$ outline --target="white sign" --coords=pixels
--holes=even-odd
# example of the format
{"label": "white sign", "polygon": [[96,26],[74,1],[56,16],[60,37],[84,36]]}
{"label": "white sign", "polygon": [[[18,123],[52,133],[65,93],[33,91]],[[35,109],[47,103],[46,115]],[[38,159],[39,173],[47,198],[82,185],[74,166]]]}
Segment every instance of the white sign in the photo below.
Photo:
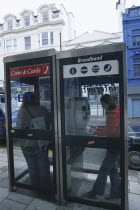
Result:
{"label": "white sign", "polygon": [[107,61],[94,62],[88,63],[82,63],[78,64],[64,65],[63,68],[63,78],[69,78],[82,77],[95,76],[110,75],[119,74],[119,62],[116,60],[109,60]]}

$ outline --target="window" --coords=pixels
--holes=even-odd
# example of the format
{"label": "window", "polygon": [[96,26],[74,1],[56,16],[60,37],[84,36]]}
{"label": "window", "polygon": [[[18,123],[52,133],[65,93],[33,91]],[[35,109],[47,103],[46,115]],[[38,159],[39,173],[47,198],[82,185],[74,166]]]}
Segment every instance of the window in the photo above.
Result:
{"label": "window", "polygon": [[43,21],[44,22],[48,22],[49,20],[49,16],[48,12],[44,12],[42,13]]}
{"label": "window", "polygon": [[54,18],[58,18],[59,16],[59,14],[60,10],[55,10],[57,11],[52,11],[53,14],[52,15],[53,20]]}
{"label": "window", "polygon": [[138,16],[140,15],[140,8],[136,8],[138,9],[134,9],[130,10],[130,15],[131,17]]}
{"label": "window", "polygon": [[14,50],[17,50],[17,41],[18,40],[14,39]]}
{"label": "window", "polygon": [[53,45],[54,43],[53,32],[50,32],[50,44]]}
{"label": "window", "polygon": [[25,39],[25,50],[27,50],[31,49],[31,37],[27,37],[23,38]]}
{"label": "window", "polygon": [[12,39],[8,39],[10,40],[6,40],[6,50],[7,52],[12,51]]}
{"label": "window", "polygon": [[48,32],[44,32],[43,34],[42,32],[42,45],[47,45],[48,43]]}
{"label": "window", "polygon": [[140,77],[140,58],[136,59],[134,59],[133,62],[134,63],[133,68],[134,77]]}
{"label": "window", "polygon": [[140,29],[136,29],[138,30],[132,30],[132,35],[136,35],[140,34]]}
{"label": "window", "polygon": [[6,23],[8,23],[8,30],[12,30],[13,28],[13,20],[10,20]]}
{"label": "window", "polygon": [[38,34],[38,45],[40,48],[40,34]]}
{"label": "window", "polygon": [[30,16],[25,16],[24,18],[24,22],[25,26],[30,26]]}
{"label": "window", "polygon": [[133,36],[132,38],[133,46],[140,46],[140,35],[138,36]]}

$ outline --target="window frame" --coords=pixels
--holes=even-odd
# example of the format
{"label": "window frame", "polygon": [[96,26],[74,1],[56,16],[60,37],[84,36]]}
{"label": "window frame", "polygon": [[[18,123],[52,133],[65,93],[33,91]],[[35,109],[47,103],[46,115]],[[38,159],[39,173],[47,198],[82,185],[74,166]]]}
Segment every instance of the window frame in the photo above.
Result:
{"label": "window frame", "polygon": [[[49,32],[43,32],[42,31],[41,36],[42,45],[48,45],[49,44],[48,33]],[[47,34],[47,37],[43,37],[44,34]],[[47,43],[44,42],[47,40]]]}
{"label": "window frame", "polygon": [[54,45],[54,32],[50,32],[50,45]]}
{"label": "window frame", "polygon": [[[136,78],[140,78],[140,58],[136,58],[138,59],[133,59],[133,77]],[[136,69],[135,70],[135,68],[136,68]]]}
{"label": "window frame", "polygon": [[140,15],[140,8],[134,8],[136,9],[131,9],[129,13],[131,17],[136,17]]}
{"label": "window frame", "polygon": [[29,27],[30,25],[30,15],[26,15],[25,17],[24,15],[24,25],[25,27]]}
{"label": "window frame", "polygon": [[[140,34],[136,34],[138,35],[132,36],[132,46],[135,47],[139,47],[140,45],[140,38]],[[136,40],[138,37],[139,39],[139,40]],[[134,43],[135,43],[135,44],[134,45]],[[138,45],[138,43],[139,43],[139,44]],[[135,39],[135,40],[134,40],[134,39]]]}
{"label": "window frame", "polygon": [[[30,36],[26,36],[25,38],[24,36],[25,49],[26,50],[30,50],[31,48],[31,37]],[[25,42],[27,41],[28,38],[29,40],[29,42]]]}
{"label": "window frame", "polygon": [[13,28],[13,20],[11,19],[7,21],[8,29],[8,30],[12,30]]}
{"label": "window frame", "polygon": [[[43,13],[42,11],[42,19],[43,23],[45,23],[49,21],[49,12],[48,11],[44,11]],[[46,14],[47,14],[47,15],[46,16]]]}
{"label": "window frame", "polygon": [[[6,52],[11,52],[12,50],[12,39],[8,39],[4,42],[6,42],[5,45],[6,43],[5,50],[6,48]],[[8,44],[9,41],[10,44]]]}
{"label": "window frame", "polygon": [[14,39],[13,42],[14,49],[16,52],[17,48],[17,39]]}

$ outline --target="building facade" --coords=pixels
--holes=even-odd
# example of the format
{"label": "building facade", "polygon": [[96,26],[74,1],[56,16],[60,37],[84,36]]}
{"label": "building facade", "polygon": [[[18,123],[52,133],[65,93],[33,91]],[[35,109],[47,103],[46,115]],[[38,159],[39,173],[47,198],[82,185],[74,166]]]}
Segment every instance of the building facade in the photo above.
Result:
{"label": "building facade", "polygon": [[136,118],[140,117],[140,6],[138,7],[133,6],[132,8],[126,9],[125,14],[123,14],[123,30],[124,42],[126,43],[127,49],[127,60],[128,80],[128,117],[131,118]]}
{"label": "building facade", "polygon": [[123,36],[122,32],[120,33],[112,33],[96,30],[94,30],[92,34],[90,34],[87,32],[86,32],[75,38],[71,40],[63,42],[63,50],[75,49],[87,47],[91,47],[95,46],[111,44],[116,43],[122,42],[123,40]]}
{"label": "building facade", "polygon": [[3,74],[4,70],[3,63],[3,57],[16,54],[29,52],[53,48],[59,51],[61,47],[61,42],[63,41],[70,40],[74,38],[74,34],[73,21],[74,18],[72,12],[68,13],[63,5],[55,4],[46,4],[40,6],[37,11],[37,15],[35,15],[33,11],[25,9],[20,13],[20,20],[13,14],[8,14],[4,16],[4,23],[0,25],[0,69],[1,73],[0,75],[0,79],[3,79],[4,75]]}

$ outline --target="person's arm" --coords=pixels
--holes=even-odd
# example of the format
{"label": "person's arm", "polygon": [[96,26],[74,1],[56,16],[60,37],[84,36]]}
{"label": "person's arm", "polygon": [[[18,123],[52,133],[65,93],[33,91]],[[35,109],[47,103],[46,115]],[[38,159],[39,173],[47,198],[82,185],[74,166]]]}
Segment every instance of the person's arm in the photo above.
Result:
{"label": "person's arm", "polygon": [[113,113],[109,113],[106,120],[106,127],[102,128],[101,127],[97,129],[94,133],[95,135],[102,136],[119,136],[120,132],[120,118],[119,113],[111,112]]}
{"label": "person's arm", "polygon": [[17,115],[18,121],[18,128],[23,129],[27,129],[28,128],[29,130],[30,125],[30,121],[31,121],[30,117],[25,109],[26,108],[21,108],[18,113],[18,117]]}
{"label": "person's arm", "polygon": [[44,115],[44,118],[47,130],[48,129],[50,129],[51,125],[51,113],[47,110],[48,109],[42,106],[43,111]]}

